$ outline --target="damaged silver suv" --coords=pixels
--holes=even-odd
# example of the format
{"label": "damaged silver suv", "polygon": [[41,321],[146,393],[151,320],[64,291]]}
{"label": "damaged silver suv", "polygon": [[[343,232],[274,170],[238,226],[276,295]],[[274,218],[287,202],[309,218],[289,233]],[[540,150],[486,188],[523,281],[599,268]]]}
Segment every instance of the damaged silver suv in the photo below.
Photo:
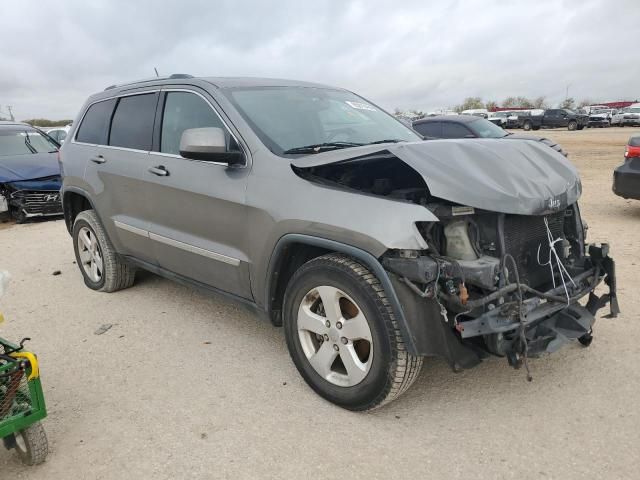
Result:
{"label": "damaged silver suv", "polygon": [[[614,265],[606,245],[587,245],[577,202],[582,190],[578,174],[568,160],[547,146],[528,141],[474,140],[424,140],[371,102],[343,89],[292,81],[238,78],[196,78],[180,75],[110,87],[88,99],[61,150],[63,208],[81,273],[88,288],[109,293],[132,285],[137,267],[210,291],[223,293],[250,305],[284,330],[291,357],[306,382],[322,397],[350,410],[368,410],[389,402],[407,390],[419,374],[425,356],[442,356],[454,369],[471,368],[489,354],[505,357],[514,368],[527,364],[527,358],[554,351],[571,339],[590,344],[595,312],[609,302],[613,316],[617,313]],[[609,291],[598,295],[594,291],[604,281]]]}

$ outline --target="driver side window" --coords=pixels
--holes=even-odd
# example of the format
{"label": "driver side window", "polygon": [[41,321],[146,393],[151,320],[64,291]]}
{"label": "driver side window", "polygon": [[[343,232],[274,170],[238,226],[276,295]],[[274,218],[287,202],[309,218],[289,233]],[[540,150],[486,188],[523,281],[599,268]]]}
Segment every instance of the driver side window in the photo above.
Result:
{"label": "driver side window", "polygon": [[184,92],[167,92],[163,112],[160,145],[160,152],[179,155],[179,147],[182,134],[185,130],[194,128],[215,127],[223,129],[228,140],[229,136],[224,125],[219,117],[209,104],[202,98],[194,93]]}

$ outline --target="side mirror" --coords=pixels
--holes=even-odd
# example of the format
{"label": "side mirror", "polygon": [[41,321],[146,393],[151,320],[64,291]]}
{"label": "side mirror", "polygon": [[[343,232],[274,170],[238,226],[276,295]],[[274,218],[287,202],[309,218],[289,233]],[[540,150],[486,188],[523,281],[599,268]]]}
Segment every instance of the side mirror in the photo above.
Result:
{"label": "side mirror", "polygon": [[187,129],[182,133],[179,149],[181,155],[186,158],[196,160],[224,163],[230,166],[244,165],[244,154],[239,150],[228,150],[227,143],[224,131],[220,128],[214,127],[207,127],[205,128],[199,128]]}

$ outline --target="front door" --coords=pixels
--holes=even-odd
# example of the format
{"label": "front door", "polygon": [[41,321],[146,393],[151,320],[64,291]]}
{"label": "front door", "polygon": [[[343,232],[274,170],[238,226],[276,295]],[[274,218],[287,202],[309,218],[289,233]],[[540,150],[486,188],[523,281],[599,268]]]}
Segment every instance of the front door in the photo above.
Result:
{"label": "front door", "polygon": [[224,129],[229,142],[235,141],[208,100],[198,93],[182,90],[162,92],[157,120],[159,134],[155,153],[151,152],[142,173],[150,211],[148,229],[157,263],[165,269],[221,290],[246,298],[251,298],[247,250],[247,214],[245,202],[248,168],[230,168],[224,164],[186,159],[179,155],[180,140],[184,130],[192,128],[215,127]]}

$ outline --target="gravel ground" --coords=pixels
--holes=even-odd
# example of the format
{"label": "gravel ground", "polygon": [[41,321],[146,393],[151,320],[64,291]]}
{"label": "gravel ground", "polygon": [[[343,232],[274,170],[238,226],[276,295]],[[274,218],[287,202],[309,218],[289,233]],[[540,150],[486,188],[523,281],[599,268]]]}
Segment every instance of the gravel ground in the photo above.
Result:
{"label": "gravel ground", "polygon": [[[538,131],[561,142],[582,173],[584,192],[581,203],[591,242],[609,240],[617,262],[621,316],[614,320],[598,319],[591,348],[571,344],[556,354],[530,362],[535,381],[528,383],[523,372],[510,369],[504,359],[490,359],[474,369],[454,375],[441,360],[428,360],[415,386],[397,401],[373,413],[361,414],[346,412],[320,399],[303,383],[288,356],[282,331],[258,319],[249,311],[221,298],[210,298],[148,273],[139,275],[134,288],[114,294],[95,293],[85,287],[75,264],[71,242],[61,220],[17,226],[0,225],[0,268],[11,271],[14,279],[1,305],[7,321],[0,329],[3,338],[33,337],[30,347],[39,354],[50,417],[44,422],[50,441],[50,457],[42,467],[23,468],[12,453],[0,449],[0,468],[3,478],[156,479],[209,478],[399,478],[403,477],[500,479],[505,478],[638,478],[640,434],[639,296],[633,294],[639,261],[640,203],[618,198],[611,193],[611,169],[622,161],[623,146],[634,128],[574,131]],[[101,336],[93,333],[104,324],[114,325]]]}

